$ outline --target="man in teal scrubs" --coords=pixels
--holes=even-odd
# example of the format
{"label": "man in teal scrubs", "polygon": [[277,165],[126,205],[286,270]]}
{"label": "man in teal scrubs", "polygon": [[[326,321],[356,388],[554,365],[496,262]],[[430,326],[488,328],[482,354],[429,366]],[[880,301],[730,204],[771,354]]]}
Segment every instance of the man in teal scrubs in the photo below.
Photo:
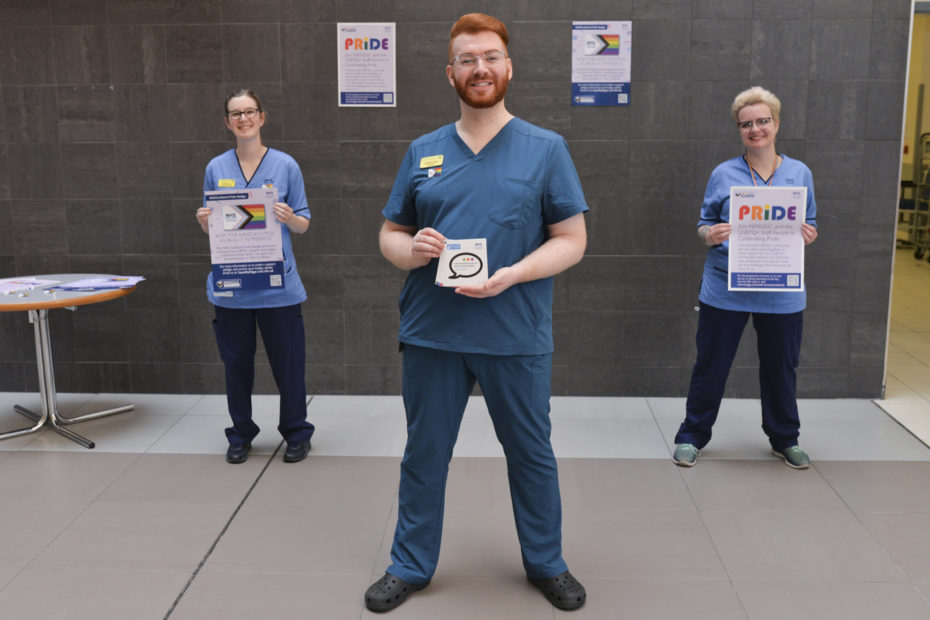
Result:
{"label": "man in teal scrubs", "polygon": [[[583,605],[586,591],[569,573],[561,551],[561,505],[556,464],[550,441],[549,401],[551,377],[553,276],[580,261],[587,243],[583,213],[588,209],[564,138],[514,117],[505,107],[504,96],[513,73],[506,27],[494,17],[469,13],[458,20],[450,32],[448,79],[460,96],[461,119],[413,141],[402,163],[386,207],[380,239],[382,253],[394,265],[410,272],[400,297],[400,340],[403,351],[403,393],[407,419],[408,440],[401,468],[398,517],[388,572],[366,592],[366,606],[373,611],[387,611],[402,603],[407,595],[426,586],[435,572],[439,554],[447,472],[465,406],[477,380],[506,456],[517,532],[527,577],[560,609],[575,609]],[[487,239],[488,280],[482,284],[461,284],[454,288],[436,286],[437,263],[446,239]]]}

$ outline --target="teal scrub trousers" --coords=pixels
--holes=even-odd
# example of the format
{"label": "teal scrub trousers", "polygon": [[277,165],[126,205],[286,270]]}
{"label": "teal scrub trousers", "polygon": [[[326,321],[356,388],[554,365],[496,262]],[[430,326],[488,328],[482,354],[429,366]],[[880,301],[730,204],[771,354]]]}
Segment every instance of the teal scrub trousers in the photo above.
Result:
{"label": "teal scrub trousers", "polygon": [[505,452],[515,523],[527,577],[546,579],[568,570],[561,551],[561,503],[556,462],[550,442],[549,402],[551,387],[551,354],[524,356],[507,356],[451,352],[403,344],[403,395],[407,419],[408,438],[401,468],[398,517],[388,572],[409,583],[422,584],[430,581],[437,566],[442,532],[445,489],[449,465],[468,398],[476,382],[480,385],[498,438]]}

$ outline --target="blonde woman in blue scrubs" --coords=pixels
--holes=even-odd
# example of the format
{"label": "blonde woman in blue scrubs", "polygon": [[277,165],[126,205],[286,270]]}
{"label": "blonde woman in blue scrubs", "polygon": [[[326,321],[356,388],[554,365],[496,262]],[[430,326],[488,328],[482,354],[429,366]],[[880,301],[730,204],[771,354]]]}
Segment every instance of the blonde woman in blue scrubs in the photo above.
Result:
{"label": "blonde woman in blue scrubs", "polygon": [[708,247],[700,293],[700,315],[696,339],[697,353],[686,405],[686,417],[675,438],[674,463],[688,467],[695,465],[703,447],[710,441],[712,428],[717,416],[728,376],[743,330],[751,315],[757,336],[762,416],[762,428],[768,437],[773,454],[795,469],[807,469],[810,463],[808,455],[798,445],[800,424],[796,400],[796,369],[799,359],[806,293],[728,291],[727,279],[730,227],[730,186],[807,186],[806,221],[800,229],[806,246],[817,238],[815,201],[812,174],[804,163],[777,152],[775,141],[779,127],[781,103],[774,94],[760,87],[754,87],[738,94],[730,107],[745,149],[744,154],[718,165],[709,178],[698,226],[698,236]]}

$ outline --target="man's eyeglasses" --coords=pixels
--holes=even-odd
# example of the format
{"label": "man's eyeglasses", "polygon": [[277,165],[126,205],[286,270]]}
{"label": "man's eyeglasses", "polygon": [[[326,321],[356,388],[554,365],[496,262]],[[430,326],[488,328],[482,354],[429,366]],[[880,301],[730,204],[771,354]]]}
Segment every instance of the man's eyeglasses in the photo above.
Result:
{"label": "man's eyeglasses", "polygon": [[763,117],[765,118],[760,118],[753,121],[745,121],[737,123],[739,129],[744,130],[749,130],[755,125],[756,127],[761,129],[771,123],[773,119],[770,117]]}
{"label": "man's eyeglasses", "polygon": [[486,66],[493,68],[500,66],[507,57],[503,52],[496,50],[491,50],[479,55],[468,53],[463,53],[458,55],[452,60],[452,64],[463,69],[472,69],[476,67],[479,59],[483,60]]}
{"label": "man's eyeglasses", "polygon": [[249,108],[244,110],[228,112],[227,115],[231,120],[237,121],[241,119],[241,118],[250,119],[254,118],[259,112],[259,110],[254,108]]}

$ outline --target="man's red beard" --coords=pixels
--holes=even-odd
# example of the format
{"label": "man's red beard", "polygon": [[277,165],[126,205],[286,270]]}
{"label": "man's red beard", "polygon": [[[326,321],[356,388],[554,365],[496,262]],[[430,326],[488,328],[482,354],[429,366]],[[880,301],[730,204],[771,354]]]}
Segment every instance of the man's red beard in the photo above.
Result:
{"label": "man's red beard", "polygon": [[509,76],[505,73],[500,77],[494,80],[494,74],[488,73],[490,80],[494,85],[494,90],[489,96],[483,97],[476,97],[468,91],[467,84],[471,81],[484,81],[482,80],[474,80],[471,76],[463,81],[456,77],[454,80],[454,86],[461,100],[471,107],[476,108],[490,108],[502,101],[506,93],[509,83]]}

